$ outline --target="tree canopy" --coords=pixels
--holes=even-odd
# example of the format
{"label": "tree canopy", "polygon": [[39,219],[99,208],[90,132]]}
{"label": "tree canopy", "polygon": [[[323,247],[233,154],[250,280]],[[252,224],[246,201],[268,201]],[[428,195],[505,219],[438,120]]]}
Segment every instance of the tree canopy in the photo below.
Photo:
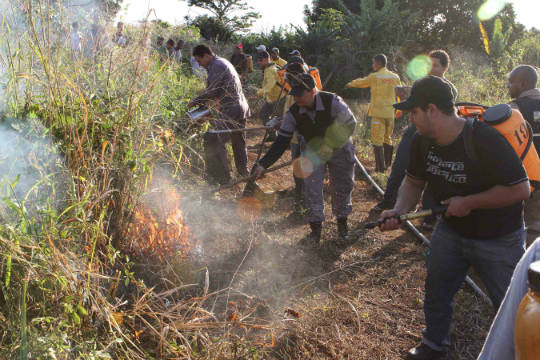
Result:
{"label": "tree canopy", "polygon": [[250,28],[254,21],[260,18],[260,13],[253,11],[253,7],[249,6],[246,0],[188,0],[188,6],[193,6],[202,8],[211,12],[214,16],[218,23],[222,24],[234,31],[244,31]]}

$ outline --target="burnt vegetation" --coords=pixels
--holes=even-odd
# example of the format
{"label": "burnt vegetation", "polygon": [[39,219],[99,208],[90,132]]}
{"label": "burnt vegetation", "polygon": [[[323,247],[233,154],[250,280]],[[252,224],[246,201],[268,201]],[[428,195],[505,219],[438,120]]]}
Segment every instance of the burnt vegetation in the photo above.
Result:
{"label": "burnt vegetation", "polygon": [[[257,15],[243,1],[236,1],[239,10],[249,13],[248,23],[217,8],[214,17],[193,19],[191,25],[174,26],[158,20],[126,26],[129,47],[116,46],[111,40],[115,31],[111,22],[119,1],[83,2],[75,7],[62,1],[8,0],[0,5],[0,118],[0,139],[11,140],[0,155],[1,178],[0,233],[0,351],[5,358],[108,359],[349,359],[396,359],[417,341],[423,322],[422,310],[425,248],[404,231],[381,234],[376,230],[363,232],[352,246],[326,256],[298,250],[294,245],[308,227],[284,221],[292,206],[290,167],[277,170],[259,183],[269,194],[255,206],[238,202],[243,187],[239,185],[217,194],[204,193],[202,135],[209,125],[190,122],[186,105],[205,85],[186,62],[180,64],[161,59],[150,47],[158,36],[184,38],[187,44],[185,54],[207,34],[209,41],[231,41],[212,45],[217,54],[229,56],[233,43],[242,42],[248,54],[260,43],[281,48],[282,54],[300,48],[309,64],[319,68],[327,90],[336,91],[346,97],[360,122],[355,137],[359,157],[370,166],[364,90],[342,90],[345,82],[367,72],[373,54],[385,51],[392,67],[406,78],[408,60],[432,47],[449,49],[453,62],[448,75],[460,92],[460,98],[488,105],[506,101],[503,74],[519,62],[540,66],[540,32],[520,26],[510,5],[484,24],[492,47],[488,55],[474,13],[482,1],[435,2],[431,1],[315,1],[305,14],[307,26],[273,30],[262,35],[246,32]],[[473,359],[480,349],[494,312],[469,290],[463,290],[457,296],[452,356],[464,359]],[[354,195],[353,229],[376,216],[368,211],[379,200],[369,184],[357,179]],[[79,20],[83,40],[80,52],[71,49],[71,22]],[[250,165],[255,160],[261,133],[248,135]],[[336,225],[329,220],[322,237],[333,239]],[[261,80],[258,72],[250,76],[249,96]],[[93,20],[100,28],[92,43],[87,39]],[[210,1],[190,1],[191,6],[212,6]],[[261,101],[249,98],[252,109],[258,109]]]}

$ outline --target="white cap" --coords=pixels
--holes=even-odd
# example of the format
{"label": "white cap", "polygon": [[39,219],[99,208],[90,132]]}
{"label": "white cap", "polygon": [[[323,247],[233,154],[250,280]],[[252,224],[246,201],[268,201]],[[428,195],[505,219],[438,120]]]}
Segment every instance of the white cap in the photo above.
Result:
{"label": "white cap", "polygon": [[257,45],[256,50],[261,51],[266,51],[266,46],[261,44],[261,45],[258,46]]}

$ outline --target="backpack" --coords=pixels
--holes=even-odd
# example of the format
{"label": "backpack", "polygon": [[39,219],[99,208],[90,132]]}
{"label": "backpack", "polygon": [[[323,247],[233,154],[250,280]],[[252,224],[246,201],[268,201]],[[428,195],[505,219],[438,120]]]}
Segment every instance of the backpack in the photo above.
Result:
{"label": "backpack", "polygon": [[512,147],[522,162],[529,178],[532,192],[536,188],[540,188],[540,159],[533,143],[533,132],[531,126],[523,117],[519,111],[512,109],[508,104],[501,104],[493,106],[489,108],[481,105],[469,103],[456,103],[459,115],[463,116],[466,120],[465,126],[463,131],[465,151],[468,157],[474,162],[478,159],[473,140],[473,130],[475,121],[481,121],[489,125],[500,133]]}

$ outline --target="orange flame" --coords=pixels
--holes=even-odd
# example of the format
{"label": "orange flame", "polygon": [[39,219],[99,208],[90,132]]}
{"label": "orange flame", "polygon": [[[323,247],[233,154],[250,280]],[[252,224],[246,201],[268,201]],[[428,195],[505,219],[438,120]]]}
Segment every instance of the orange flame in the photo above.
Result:
{"label": "orange flame", "polygon": [[148,259],[157,259],[162,262],[165,259],[183,257],[187,257],[197,245],[198,242],[195,236],[190,236],[189,227],[185,224],[183,214],[180,208],[180,195],[173,191],[167,194],[167,199],[160,203],[162,208],[161,211],[153,211],[151,208],[144,204],[139,205],[135,210],[127,235],[130,242],[130,251],[137,256]]}

